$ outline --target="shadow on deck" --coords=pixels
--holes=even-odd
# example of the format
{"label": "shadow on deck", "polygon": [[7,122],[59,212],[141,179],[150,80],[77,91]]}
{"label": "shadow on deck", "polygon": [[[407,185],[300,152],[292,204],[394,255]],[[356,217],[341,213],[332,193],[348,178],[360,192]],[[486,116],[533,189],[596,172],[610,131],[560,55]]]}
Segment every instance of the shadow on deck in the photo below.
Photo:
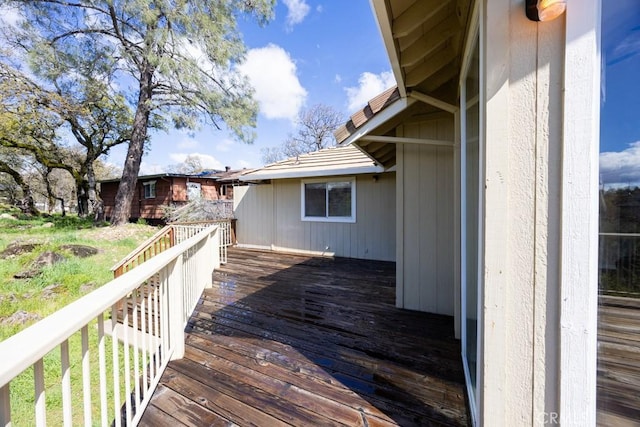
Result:
{"label": "shadow on deck", "polygon": [[213,287],[205,291],[187,326],[185,358],[169,363],[140,425],[257,425],[264,426],[293,425],[404,426],[417,425],[456,426],[469,425],[459,342],[453,338],[453,317],[395,309],[395,263],[334,259],[235,249],[230,249],[228,263],[215,273]]}

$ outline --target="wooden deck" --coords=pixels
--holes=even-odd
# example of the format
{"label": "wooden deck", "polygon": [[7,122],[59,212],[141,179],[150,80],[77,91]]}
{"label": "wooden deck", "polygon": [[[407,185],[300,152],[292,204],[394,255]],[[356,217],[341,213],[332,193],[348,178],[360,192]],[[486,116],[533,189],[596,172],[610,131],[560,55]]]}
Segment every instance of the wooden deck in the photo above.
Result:
{"label": "wooden deck", "polygon": [[640,300],[636,299],[605,296],[601,296],[599,308],[597,400],[598,398],[598,426],[640,426]]}
{"label": "wooden deck", "polygon": [[449,317],[395,309],[395,263],[307,257],[237,249],[229,250],[229,262],[215,274],[213,288],[206,290],[189,323],[185,358],[170,363],[141,422],[144,426],[181,425],[204,426],[240,425],[277,426],[282,425],[413,426],[460,426],[469,425],[459,344],[453,337],[453,319]]}

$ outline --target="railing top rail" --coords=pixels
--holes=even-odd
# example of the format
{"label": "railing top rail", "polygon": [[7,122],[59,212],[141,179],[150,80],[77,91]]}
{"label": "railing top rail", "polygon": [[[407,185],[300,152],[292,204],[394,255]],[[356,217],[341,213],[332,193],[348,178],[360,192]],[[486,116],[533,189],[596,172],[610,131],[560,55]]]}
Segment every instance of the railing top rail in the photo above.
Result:
{"label": "railing top rail", "polygon": [[[179,257],[184,252],[201,241],[219,227],[212,225],[194,236],[158,255],[149,260],[139,267],[132,270],[115,279],[50,315],[24,330],[0,343],[0,388],[7,384],[19,373],[31,366],[99,315],[104,312],[123,297],[135,289],[143,282]],[[16,357],[16,352],[25,352],[20,357]]]}
{"label": "railing top rail", "polygon": [[114,271],[125,264],[129,261],[134,258],[138,255],[149,245],[164,235],[170,230],[170,226],[168,225],[161,229],[152,236],[146,240],[137,247],[111,268],[111,271]]}
{"label": "railing top rail", "polygon": [[621,237],[640,237],[640,233],[632,233],[612,232],[599,232],[599,235],[602,236]]}
{"label": "railing top rail", "polygon": [[212,224],[222,222],[226,222],[231,221],[234,219],[232,218],[225,218],[227,219],[209,220],[195,221],[177,222],[173,222],[169,223],[169,226],[176,225],[182,226],[183,225],[193,225],[208,224]]}

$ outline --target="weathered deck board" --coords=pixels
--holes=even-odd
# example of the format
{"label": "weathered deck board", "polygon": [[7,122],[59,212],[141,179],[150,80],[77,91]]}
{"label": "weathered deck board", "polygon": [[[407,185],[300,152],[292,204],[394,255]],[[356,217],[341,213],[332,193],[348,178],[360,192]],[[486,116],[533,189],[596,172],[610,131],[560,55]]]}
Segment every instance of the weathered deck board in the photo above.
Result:
{"label": "weathered deck board", "polygon": [[601,296],[599,306],[598,355],[598,425],[605,426],[640,426],[640,301],[636,299],[605,296]]}
{"label": "weathered deck board", "polygon": [[206,289],[188,324],[185,358],[170,363],[143,419],[142,425],[320,425],[377,426],[412,425],[459,426],[468,424],[459,342],[453,338],[453,318],[401,310],[394,307],[395,267],[394,263],[312,257],[259,251],[230,249],[228,263],[216,272],[212,289]]}

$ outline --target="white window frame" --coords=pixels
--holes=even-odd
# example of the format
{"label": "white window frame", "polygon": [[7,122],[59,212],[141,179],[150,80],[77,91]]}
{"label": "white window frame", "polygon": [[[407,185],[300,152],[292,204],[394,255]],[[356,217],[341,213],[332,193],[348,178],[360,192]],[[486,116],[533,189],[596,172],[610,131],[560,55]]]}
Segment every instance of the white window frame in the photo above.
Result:
{"label": "white window frame", "polygon": [[[149,181],[143,182],[144,199],[155,199],[156,197],[156,182],[154,179],[153,181]],[[149,188],[149,195],[147,195],[147,188]]]}
{"label": "white window frame", "polygon": [[[301,220],[311,222],[326,222],[349,223],[356,223],[356,177],[341,177],[339,178],[306,179],[301,181]],[[327,194],[327,198],[325,199],[327,216],[323,217],[313,216],[305,216],[305,184],[320,183],[334,183],[336,182],[349,182],[351,185],[351,215],[343,217],[332,217],[328,216],[328,192]]]}
{"label": "white window frame", "polygon": [[[476,391],[471,385],[467,357],[467,302],[466,298],[467,288],[467,256],[466,252],[467,220],[467,189],[465,172],[467,168],[466,141],[467,135],[466,124],[467,109],[471,107],[474,102],[480,102],[480,97],[484,88],[483,51],[481,32],[481,17],[480,2],[475,2],[472,12],[463,53],[463,60],[461,65],[459,87],[460,92],[459,125],[459,132],[461,141],[460,154],[460,233],[461,239],[460,256],[461,304],[460,316],[461,328],[461,353],[467,393],[476,393],[468,399],[473,426],[478,425],[479,411],[479,403],[482,387],[482,370],[483,352],[482,335],[483,329],[482,325],[483,319],[482,305],[484,277],[483,273],[483,250],[482,245],[478,243],[477,254],[477,264],[478,268],[476,272],[477,300],[476,312],[477,316],[476,345]],[[484,225],[482,221],[484,209],[482,190],[484,163],[484,112],[483,103],[480,103],[479,117],[478,166],[478,196],[478,242],[482,242],[484,238]],[[479,96],[473,100],[466,100],[466,81],[474,51],[474,46],[477,41],[480,50],[479,75]]]}

